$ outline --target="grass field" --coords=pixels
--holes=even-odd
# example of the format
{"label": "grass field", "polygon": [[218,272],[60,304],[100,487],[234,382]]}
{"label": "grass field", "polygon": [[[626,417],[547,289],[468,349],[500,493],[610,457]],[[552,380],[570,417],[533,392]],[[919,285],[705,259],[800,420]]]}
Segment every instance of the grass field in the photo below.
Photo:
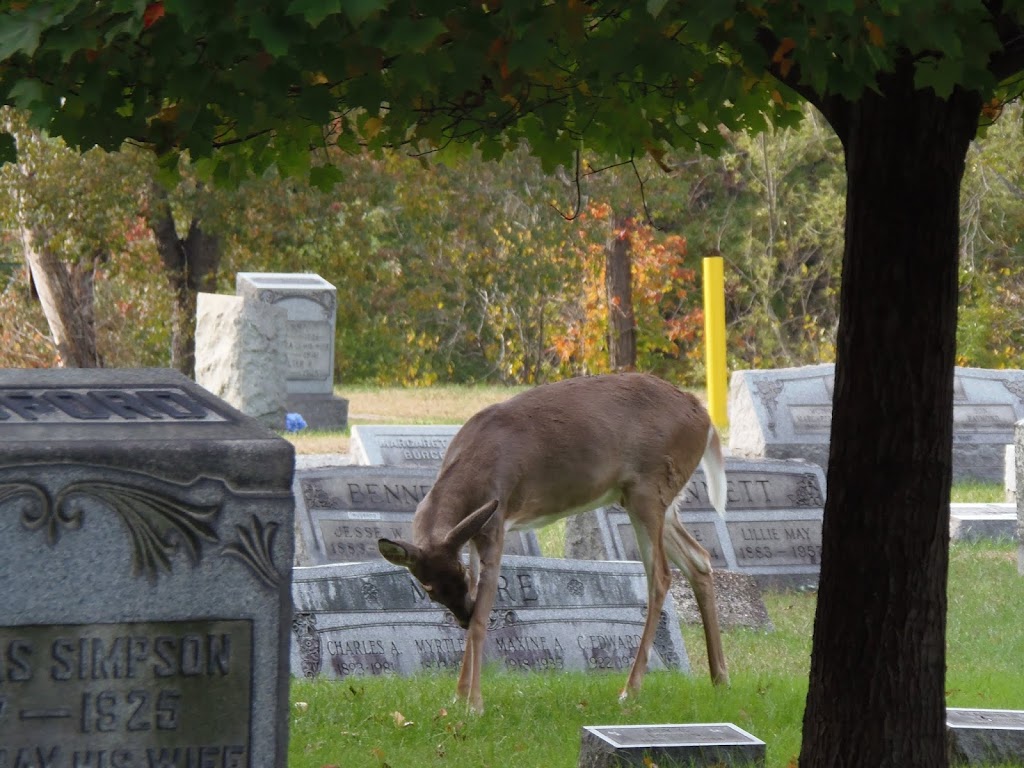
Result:
{"label": "grass field", "polygon": [[[592,674],[564,673],[522,675],[486,668],[482,685],[487,711],[480,717],[469,716],[461,705],[453,704],[454,675],[431,674],[413,678],[349,678],[341,682],[293,680],[289,768],[400,768],[508,766],[570,768],[577,762],[582,725],[687,722],[732,722],[768,742],[768,768],[795,767],[807,681],[816,593],[765,593],[765,603],[775,628],[771,633],[739,628],[722,633],[733,682],[728,689],[713,688],[709,682],[701,627],[684,625],[683,633],[694,674],[650,672],[640,696],[622,705],[616,700],[625,673]],[[1024,709],[1024,624],[1019,617],[1024,602],[1024,578],[1017,575],[1015,543],[955,544],[951,550],[949,586],[947,700],[950,706]],[[339,393],[349,399],[352,423],[459,423],[482,406],[512,394],[506,389],[446,387],[427,390],[348,389]],[[346,434],[302,435],[292,438],[303,452],[342,452],[348,449]],[[1001,487],[983,484],[957,487],[955,501],[1001,501]],[[544,552],[555,555],[561,552],[561,527],[552,526],[541,531]]]}

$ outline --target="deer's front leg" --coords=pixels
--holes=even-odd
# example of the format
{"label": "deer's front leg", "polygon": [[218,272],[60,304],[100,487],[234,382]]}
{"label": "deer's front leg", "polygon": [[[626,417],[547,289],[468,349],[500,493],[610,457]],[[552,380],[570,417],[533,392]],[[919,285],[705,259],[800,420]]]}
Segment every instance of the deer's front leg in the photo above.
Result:
{"label": "deer's front leg", "polygon": [[502,547],[501,535],[498,541],[479,547],[479,578],[476,588],[476,599],[467,633],[466,646],[457,686],[457,693],[460,698],[466,700],[471,711],[477,714],[483,713],[483,702],[481,688],[481,672],[487,628],[495,600],[500,572],[500,563]]}

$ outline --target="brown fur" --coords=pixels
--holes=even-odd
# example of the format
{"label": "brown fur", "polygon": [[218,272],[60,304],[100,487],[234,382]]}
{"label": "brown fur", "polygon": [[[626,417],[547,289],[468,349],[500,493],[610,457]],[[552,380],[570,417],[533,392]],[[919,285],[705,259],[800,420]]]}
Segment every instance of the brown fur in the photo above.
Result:
{"label": "brown fur", "polygon": [[[434,486],[416,509],[412,543],[381,540],[379,546],[386,559],[409,568],[434,599],[449,608],[469,634],[457,691],[477,711],[481,711],[480,671],[487,621],[495,599],[505,530],[534,527],[602,504],[621,502],[629,513],[644,558],[649,590],[648,612],[641,642],[622,695],[639,690],[670,578],[667,560],[674,562],[692,583],[704,624],[712,677],[716,683],[727,683],[728,675],[722,651],[708,554],[667,509],[707,453],[721,466],[720,444],[705,409],[696,398],[651,375],[630,373],[572,379],[535,388],[502,403],[485,408],[468,420],[450,444]],[[468,541],[472,547],[469,573],[462,565],[458,553]]]}

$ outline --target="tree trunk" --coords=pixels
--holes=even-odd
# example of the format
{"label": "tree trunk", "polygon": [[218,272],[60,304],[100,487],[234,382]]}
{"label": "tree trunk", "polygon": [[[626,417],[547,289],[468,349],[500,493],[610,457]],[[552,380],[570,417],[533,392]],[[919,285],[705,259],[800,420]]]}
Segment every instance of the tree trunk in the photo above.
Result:
{"label": "tree trunk", "polygon": [[153,182],[151,186],[150,204],[147,220],[154,237],[174,298],[172,322],[171,367],[194,379],[195,367],[195,325],[198,292],[213,292],[220,258],[220,244],[216,238],[204,232],[198,218],[192,218],[187,236],[183,239],[178,236],[167,192],[160,184]]}
{"label": "tree trunk", "polygon": [[606,262],[605,279],[609,324],[609,355],[612,369],[618,371],[635,369],[637,353],[635,320],[632,297],[632,256],[630,239],[628,233],[628,217],[614,216],[612,235],[605,248]]}
{"label": "tree trunk", "polygon": [[90,262],[68,265],[41,243],[46,241],[26,225],[21,225],[21,235],[24,255],[56,348],[61,367],[100,367],[102,363],[97,349],[94,308],[94,281],[96,258]]}
{"label": "tree trunk", "polygon": [[966,152],[981,108],[978,95],[956,91],[947,102],[914,88],[911,68],[906,66],[879,80],[883,96],[869,91],[858,101],[826,104],[824,111],[843,141],[848,179],[844,255],[822,563],[800,768],[891,767],[939,768],[946,765],[944,676],[953,400],[958,273],[958,199]]}

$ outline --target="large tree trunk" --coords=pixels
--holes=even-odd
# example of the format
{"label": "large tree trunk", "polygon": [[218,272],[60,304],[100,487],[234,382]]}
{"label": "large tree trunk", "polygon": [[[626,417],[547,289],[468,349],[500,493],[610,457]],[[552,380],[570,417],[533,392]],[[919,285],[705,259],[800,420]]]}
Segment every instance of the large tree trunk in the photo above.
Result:
{"label": "large tree trunk", "polygon": [[192,218],[186,238],[178,236],[167,192],[161,185],[154,181],[151,185],[150,201],[147,219],[152,232],[175,299],[172,320],[171,366],[189,377],[195,377],[195,325],[198,292],[213,292],[220,259],[220,245],[218,239],[204,231],[198,218]]}
{"label": "large tree trunk", "polygon": [[631,244],[628,232],[629,218],[621,216],[613,216],[612,234],[605,248],[605,257],[606,294],[608,309],[609,356],[612,369],[618,371],[635,369],[637,353],[636,332],[632,295],[632,259]]}
{"label": "large tree trunk", "polygon": [[45,240],[26,225],[21,225],[21,236],[24,256],[29,267],[30,275],[49,327],[62,367],[100,367],[102,362],[97,349],[94,306],[94,278],[97,259],[75,264],[67,264],[42,244]]}
{"label": "large tree trunk", "polygon": [[945,766],[945,635],[958,263],[958,198],[965,157],[979,115],[980,98],[958,91],[946,102],[930,92],[914,91],[911,68],[903,67],[879,81],[883,96],[869,91],[858,102],[826,103],[824,111],[844,143],[847,173],[846,232],[822,564],[800,767],[811,768]]}

